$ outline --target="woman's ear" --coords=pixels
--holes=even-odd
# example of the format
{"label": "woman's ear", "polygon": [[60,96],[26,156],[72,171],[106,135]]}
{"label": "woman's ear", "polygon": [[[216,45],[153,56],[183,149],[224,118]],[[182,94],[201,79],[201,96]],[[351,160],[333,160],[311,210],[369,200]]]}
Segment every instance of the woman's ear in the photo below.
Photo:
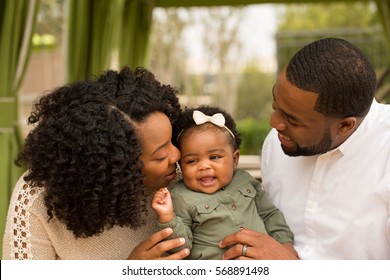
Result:
{"label": "woman's ear", "polygon": [[238,165],[240,152],[239,153],[239,149],[238,149],[234,151],[233,154],[233,163],[234,169],[236,169]]}

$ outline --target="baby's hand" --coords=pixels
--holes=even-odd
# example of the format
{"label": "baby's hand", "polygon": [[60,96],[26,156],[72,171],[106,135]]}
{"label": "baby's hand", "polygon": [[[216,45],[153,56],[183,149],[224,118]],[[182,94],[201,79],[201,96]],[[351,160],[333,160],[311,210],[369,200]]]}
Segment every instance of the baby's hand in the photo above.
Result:
{"label": "baby's hand", "polygon": [[167,203],[167,199],[169,198],[170,200],[170,194],[167,188],[165,187],[166,188],[161,188],[155,193],[153,198],[152,205],[152,207],[154,203],[155,204],[162,205]]}
{"label": "baby's hand", "polygon": [[152,201],[152,207],[158,216],[158,218],[159,222],[163,223],[170,222],[173,218],[174,217],[172,200],[170,194],[169,190],[166,188],[160,188],[154,195]]}

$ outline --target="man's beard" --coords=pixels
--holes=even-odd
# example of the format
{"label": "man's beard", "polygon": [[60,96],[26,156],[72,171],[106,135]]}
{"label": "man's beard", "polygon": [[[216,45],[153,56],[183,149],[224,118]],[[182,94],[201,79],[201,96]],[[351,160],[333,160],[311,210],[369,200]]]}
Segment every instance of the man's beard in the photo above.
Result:
{"label": "man's beard", "polygon": [[305,147],[301,147],[297,144],[297,148],[295,151],[285,150],[285,149],[282,144],[281,146],[285,154],[292,157],[303,156],[309,156],[321,154],[325,153],[331,149],[332,144],[332,140],[330,132],[330,131],[329,127],[325,132],[325,133],[320,143],[314,146]]}

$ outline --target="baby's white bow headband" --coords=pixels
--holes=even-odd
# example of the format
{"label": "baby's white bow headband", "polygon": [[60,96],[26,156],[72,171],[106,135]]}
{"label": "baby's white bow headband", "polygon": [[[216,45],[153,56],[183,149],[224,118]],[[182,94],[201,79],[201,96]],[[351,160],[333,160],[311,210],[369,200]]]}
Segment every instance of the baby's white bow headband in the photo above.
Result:
{"label": "baby's white bow headband", "polygon": [[[234,139],[235,139],[235,137],[233,133],[225,124],[225,120],[224,116],[220,113],[217,113],[212,116],[205,115],[205,114],[197,110],[194,110],[193,115],[193,120],[195,121],[196,125],[200,125],[209,122],[219,127],[224,128],[229,132]],[[178,141],[183,131],[184,130],[181,130],[177,137],[177,141]]]}
{"label": "baby's white bow headband", "polygon": [[193,114],[193,118],[196,124],[199,125],[203,124],[207,122],[210,122],[219,127],[224,128],[231,134],[233,138],[235,138],[234,134],[232,132],[225,124],[225,119],[222,113],[217,113],[211,116],[206,115],[203,113],[197,110],[194,110]]}

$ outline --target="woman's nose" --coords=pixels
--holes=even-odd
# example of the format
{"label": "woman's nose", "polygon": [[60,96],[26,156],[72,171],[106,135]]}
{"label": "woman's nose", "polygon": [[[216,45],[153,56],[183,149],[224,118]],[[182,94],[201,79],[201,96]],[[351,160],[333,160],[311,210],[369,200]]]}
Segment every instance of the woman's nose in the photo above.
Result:
{"label": "woman's nose", "polygon": [[172,150],[171,163],[175,163],[179,161],[181,156],[181,152],[180,151],[177,147],[172,144]]}
{"label": "woman's nose", "polygon": [[279,131],[283,131],[286,129],[286,125],[284,120],[280,113],[276,111],[273,111],[271,114],[269,123],[271,127],[272,127]]}

